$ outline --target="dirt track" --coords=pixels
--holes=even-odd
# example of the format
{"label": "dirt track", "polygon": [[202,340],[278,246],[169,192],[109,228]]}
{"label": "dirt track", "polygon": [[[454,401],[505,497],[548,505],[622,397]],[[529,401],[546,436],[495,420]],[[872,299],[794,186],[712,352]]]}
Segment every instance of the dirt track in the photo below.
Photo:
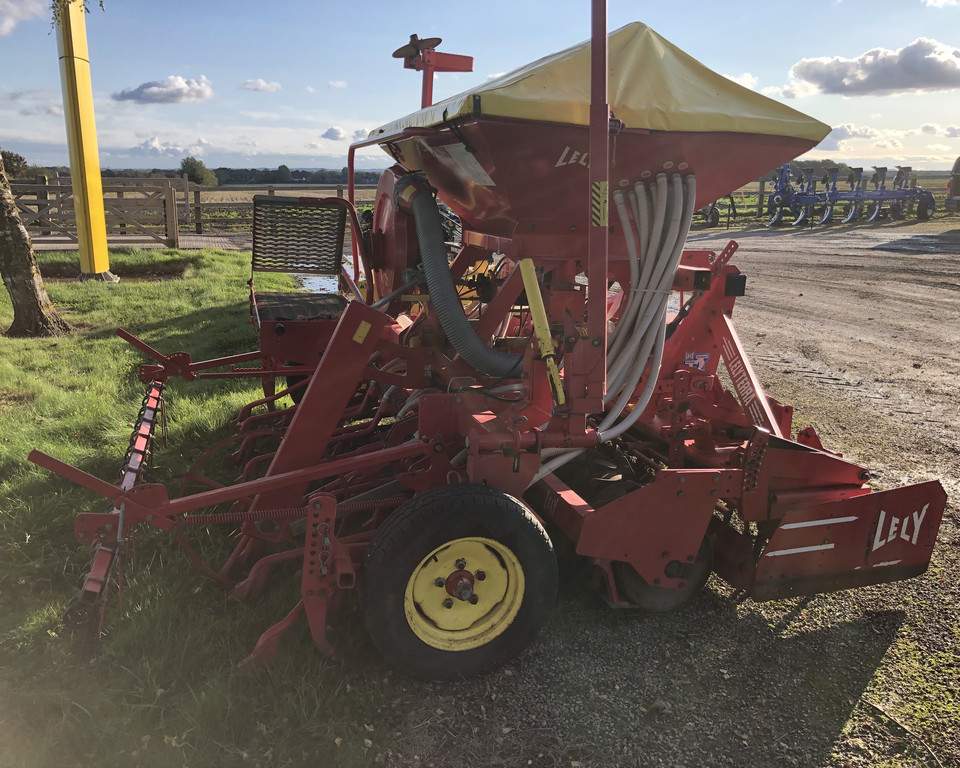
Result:
{"label": "dirt track", "polygon": [[[429,684],[394,678],[382,664],[367,658],[355,668],[352,682],[360,692],[381,699],[381,727],[394,735],[369,758],[387,765],[483,766],[960,766],[960,664],[958,528],[960,385],[960,222],[909,223],[737,233],[741,248],[732,260],[748,277],[748,292],[735,309],[736,325],[768,393],[796,407],[794,429],[814,424],[825,445],[873,468],[879,489],[932,478],[941,478],[950,499],[932,569],[921,579],[816,598],[760,604],[745,600],[714,578],[698,601],[677,615],[655,617],[612,611],[591,593],[572,558],[564,558],[560,602],[540,641],[511,667],[480,679],[456,684]],[[687,247],[721,249],[730,233],[702,230],[693,233]]]}
{"label": "dirt track", "polygon": [[[796,422],[812,421],[817,429],[863,460],[884,465],[889,484],[925,477],[940,477],[952,499],[958,496],[956,436],[960,415],[960,221],[936,223],[915,223],[747,232],[735,236],[741,247],[732,260],[748,275],[748,292],[735,309],[735,320],[755,366],[772,395],[797,405]],[[702,230],[691,237],[687,247],[720,247],[730,238]]]}

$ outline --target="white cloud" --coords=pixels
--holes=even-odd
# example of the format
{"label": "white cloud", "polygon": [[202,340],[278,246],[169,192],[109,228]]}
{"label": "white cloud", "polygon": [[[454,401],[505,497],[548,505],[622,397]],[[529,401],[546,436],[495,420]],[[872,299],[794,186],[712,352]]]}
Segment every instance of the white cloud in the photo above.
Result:
{"label": "white cloud", "polygon": [[0,94],[0,109],[16,110],[19,115],[27,117],[49,116],[62,117],[63,113],[60,96],[51,89],[20,89],[11,92]]}
{"label": "white cloud", "polygon": [[199,138],[197,143],[187,146],[175,141],[162,140],[157,136],[151,136],[136,146],[122,151],[118,154],[128,154],[133,157],[144,158],[180,158],[187,155],[201,158],[211,143]]}
{"label": "white cloud", "polygon": [[214,94],[210,81],[202,75],[196,80],[171,75],[165,81],[153,81],[141,84],[135,88],[121,91],[112,95],[113,99],[119,101],[133,101],[139,103],[178,103],[199,102],[212,98]]}
{"label": "white cloud", "polygon": [[323,145],[317,142],[313,142],[305,144],[305,147],[309,149],[322,149]]}
{"label": "white cloud", "polygon": [[863,126],[857,126],[850,124],[842,124],[833,128],[829,134],[815,147],[819,151],[838,151],[844,148],[844,145],[851,140],[858,139],[877,139],[880,135],[876,130]]}
{"label": "white cloud", "polygon": [[46,0],[0,0],[0,36],[10,35],[19,23],[36,18],[43,18],[49,15],[50,3]]}
{"label": "white cloud", "polygon": [[779,87],[773,86],[764,87],[759,92],[772,98],[802,98],[816,94],[818,91],[817,87],[810,83],[793,79],[787,85]]}
{"label": "white cloud", "polygon": [[943,144],[930,144],[926,146],[929,149],[936,152],[947,152],[951,150],[950,146]]}
{"label": "white cloud", "polygon": [[347,88],[347,84],[346,81],[338,80],[332,80],[334,81],[329,81],[328,86],[332,88],[343,89]]}
{"label": "white cloud", "polygon": [[922,124],[919,132],[924,134],[944,137],[949,138],[960,138],[960,126],[952,126],[942,127],[937,124]]}
{"label": "white cloud", "polygon": [[316,93],[316,89],[312,86],[307,86],[306,89],[307,92],[313,94],[311,93]]}
{"label": "white cloud", "polygon": [[321,136],[322,138],[339,141],[346,138],[346,132],[341,128],[336,126],[332,126],[325,131]]}
{"label": "white cloud", "polygon": [[128,152],[133,155],[157,157],[166,156],[178,156],[184,152],[184,148],[178,144],[163,142],[158,137],[154,136],[147,139],[143,142],[135,147],[129,149]]}
{"label": "white cloud", "polygon": [[241,89],[259,92],[273,92],[281,89],[281,84],[278,82],[268,82],[259,77],[258,79],[246,80],[243,84],[239,85]]}
{"label": "white cloud", "polygon": [[960,49],[928,38],[919,38],[905,47],[895,50],[874,48],[854,59],[839,57],[824,57],[803,59],[790,69],[791,84],[783,88],[783,95],[791,99],[814,93],[819,93],[849,96],[949,90],[960,89]]}
{"label": "white cloud", "polygon": [[750,73],[743,73],[739,75],[722,75],[726,78],[746,88],[751,89],[755,88],[755,87],[759,81],[758,78]]}
{"label": "white cloud", "polygon": [[24,108],[18,113],[23,116],[37,116],[41,115],[62,117],[64,114],[63,108],[59,105],[47,104],[49,105],[37,105]]}
{"label": "white cloud", "polygon": [[366,139],[369,133],[368,129],[358,129],[353,132],[352,137],[355,140],[359,140]]}
{"label": "white cloud", "polygon": [[924,6],[938,8],[950,6],[954,6],[958,4],[958,0],[921,0]]}
{"label": "white cloud", "polygon": [[36,89],[20,89],[3,94],[0,94],[0,106],[11,105],[21,103],[40,102],[52,98],[54,92],[52,90],[35,88]]}

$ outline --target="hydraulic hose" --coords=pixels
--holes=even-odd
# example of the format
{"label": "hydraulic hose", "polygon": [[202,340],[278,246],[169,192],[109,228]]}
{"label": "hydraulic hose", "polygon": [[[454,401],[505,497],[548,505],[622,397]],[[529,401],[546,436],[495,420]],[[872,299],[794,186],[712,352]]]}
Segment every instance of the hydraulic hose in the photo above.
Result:
{"label": "hydraulic hose", "polygon": [[[624,331],[618,333],[608,349],[608,368],[617,367],[616,362],[621,359],[621,354],[633,331],[633,323],[641,309],[644,298],[643,291],[650,281],[650,271],[660,256],[660,243],[662,236],[664,220],[668,213],[667,207],[668,199],[668,184],[667,175],[660,173],[656,178],[656,187],[651,186],[650,191],[654,198],[653,224],[648,244],[644,247],[642,231],[639,256],[642,261],[638,292],[634,292],[635,301],[628,301],[631,311],[628,317],[626,312],[621,317],[621,323],[624,327]],[[638,193],[644,189],[639,181],[636,186]]]}
{"label": "hydraulic hose", "polygon": [[409,208],[414,218],[424,275],[432,304],[442,327],[453,347],[464,360],[482,373],[503,378],[518,376],[522,368],[523,356],[490,349],[478,338],[468,321],[449,269],[441,217],[433,194],[423,177],[411,174],[398,181],[395,193],[398,203]]}
{"label": "hydraulic hose", "polygon": [[[671,284],[680,260],[694,210],[697,184],[693,176],[668,178],[662,174],[648,187],[638,182],[634,189],[635,197],[627,195],[636,232],[627,232],[630,224],[623,198],[614,199],[628,242],[628,257],[637,259],[641,277],[619,321],[624,330],[617,341],[615,355],[608,355],[608,391],[604,404],[617,400],[607,410],[597,429],[599,443],[607,442],[621,435],[633,426],[646,408],[655,389],[666,337],[665,312]],[[543,464],[531,482],[535,482],[580,456],[583,449],[542,452]],[[631,247],[630,234],[637,236],[639,254]],[[647,374],[638,397],[633,394],[646,370]],[[625,418],[619,418],[632,400],[631,410]]]}
{"label": "hydraulic hose", "polygon": [[[635,239],[635,228],[631,226],[627,210],[627,204],[622,191],[616,190],[613,195],[615,205],[622,227],[628,252],[628,261],[630,272],[630,278],[629,293],[625,307],[622,311],[621,317],[632,317],[632,311],[637,301],[637,290],[640,276],[639,257],[639,251]],[[608,344],[612,345],[617,335],[622,330],[622,326],[619,322],[608,335]],[[621,292],[626,290],[626,286],[621,286]]]}
{"label": "hydraulic hose", "polygon": [[[661,298],[653,315],[653,325],[647,327],[656,329],[655,350],[644,389],[629,415],[620,423],[611,428],[612,419],[606,419],[600,430],[601,443],[623,433],[636,422],[649,401],[661,362],[665,337],[666,290],[678,267],[693,215],[696,195],[696,178],[691,173],[684,181],[682,187],[678,185],[678,189],[685,192],[677,204],[682,206],[679,229],[672,247],[672,251],[666,260],[670,267],[663,274],[664,288],[661,292]],[[625,407],[631,393],[637,385],[646,367],[646,362],[649,351],[646,340],[641,355],[637,358],[633,372],[622,392],[621,397],[610,413],[619,415]]]}

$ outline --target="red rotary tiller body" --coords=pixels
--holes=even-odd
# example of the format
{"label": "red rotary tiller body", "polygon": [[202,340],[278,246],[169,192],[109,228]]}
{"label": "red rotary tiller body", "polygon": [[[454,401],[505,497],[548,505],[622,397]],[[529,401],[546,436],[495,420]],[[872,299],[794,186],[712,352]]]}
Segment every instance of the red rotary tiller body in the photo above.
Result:
{"label": "red rotary tiller body", "polygon": [[[223,567],[201,567],[241,599],[260,597],[273,567],[290,560],[300,563],[301,599],[286,618],[265,632],[249,660],[270,660],[284,631],[304,614],[318,647],[332,653],[326,627],[345,595],[358,587],[371,639],[392,662],[414,674],[442,677],[478,673],[517,654],[535,635],[556,592],[557,567],[548,532],[570,538],[611,604],[664,612],[694,596],[712,570],[759,601],[915,577],[928,566],[946,499],[939,482],[873,492],[867,469],[824,449],[810,427],[791,437],[792,409],[765,395],[731,323],[734,304],[746,280],[731,262],[736,243],[719,252],[682,250],[687,228],[695,209],[814,144],[805,136],[639,129],[612,118],[606,93],[605,10],[595,2],[590,120],[566,123],[485,113],[486,94],[474,95],[468,114],[445,108],[436,126],[417,114],[370,137],[397,161],[381,178],[372,218],[359,219],[350,203],[334,199],[258,198],[255,203],[254,269],[339,275],[342,293],[267,294],[250,287],[252,317],[260,332],[260,350],[197,363],[184,353],[167,356],[120,332],[157,362],[140,370],[148,389],[119,487],[35,451],[32,460],[112,500],[110,511],[77,515],[76,537],[94,549],[94,560],[70,614],[95,624],[129,530],[143,523],[183,535],[188,526],[228,525],[238,530],[236,548]],[[188,474],[179,497],[142,477],[155,424],[161,420],[163,391],[170,377],[260,377],[266,394],[240,411],[237,434],[223,445],[243,471],[233,485],[210,478],[202,459]],[[462,234],[454,250],[437,197],[460,218]],[[356,270],[340,268],[345,242]],[[611,50],[620,50],[623,30],[610,36]],[[734,390],[723,386],[721,363]]]}

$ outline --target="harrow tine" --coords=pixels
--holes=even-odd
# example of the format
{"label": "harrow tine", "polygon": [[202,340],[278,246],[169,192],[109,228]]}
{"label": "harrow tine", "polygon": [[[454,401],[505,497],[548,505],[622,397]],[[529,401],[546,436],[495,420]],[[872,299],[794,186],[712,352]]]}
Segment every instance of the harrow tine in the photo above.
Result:
{"label": "harrow tine", "polygon": [[832,222],[833,214],[833,205],[825,205],[821,216],[817,222],[817,224],[824,224]]}
{"label": "harrow tine", "polygon": [[802,205],[796,218],[792,223],[792,226],[797,226],[801,225],[807,221],[812,210],[812,206],[808,205]]}
{"label": "harrow tine", "polygon": [[880,211],[882,206],[881,201],[878,200],[874,205],[867,219],[867,223],[872,223],[876,221],[879,216]]}
{"label": "harrow tine", "polygon": [[860,209],[858,205],[850,203],[847,213],[845,217],[842,221],[845,225],[854,221],[859,217]]}
{"label": "harrow tine", "polygon": [[784,212],[783,206],[779,206],[775,208],[771,216],[766,225],[767,227],[778,226],[782,223]]}

